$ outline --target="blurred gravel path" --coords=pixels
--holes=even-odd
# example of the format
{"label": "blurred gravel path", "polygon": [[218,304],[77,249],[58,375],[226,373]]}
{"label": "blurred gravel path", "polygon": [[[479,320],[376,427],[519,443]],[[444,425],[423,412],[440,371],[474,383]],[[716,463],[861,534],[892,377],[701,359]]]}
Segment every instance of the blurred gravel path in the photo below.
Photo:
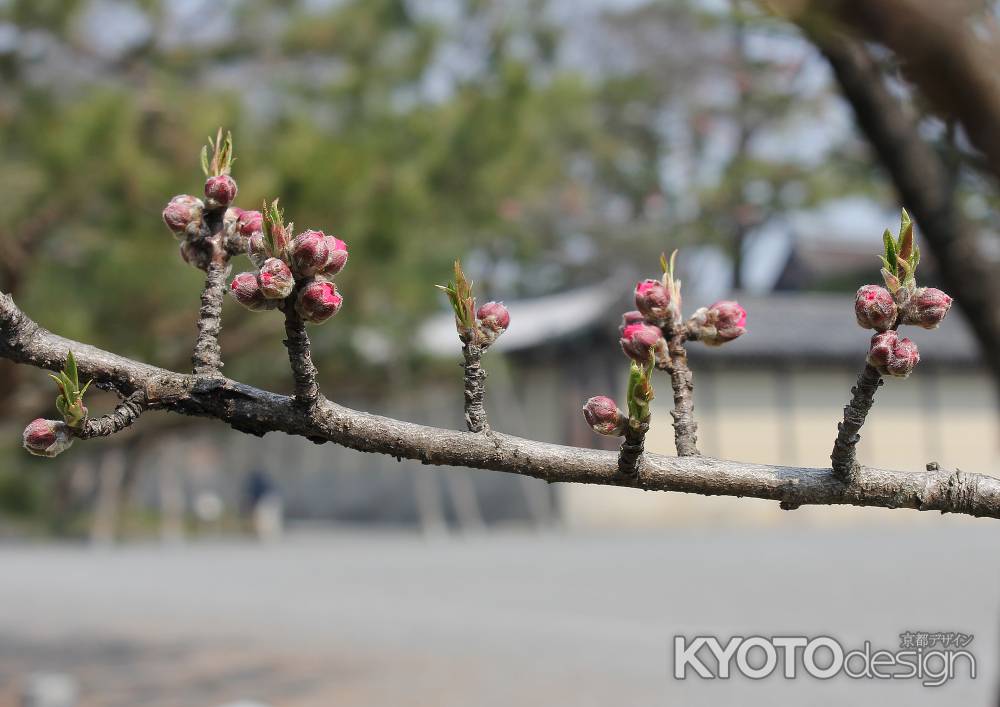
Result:
{"label": "blurred gravel path", "polygon": [[[996,701],[1000,599],[1000,525],[984,521],[933,528],[868,528],[861,530],[678,531],[604,535],[512,534],[428,540],[398,535],[296,535],[272,547],[220,542],[182,547],[130,546],[111,550],[42,546],[0,547],[0,705],[12,705],[24,675],[33,670],[66,671],[80,680],[84,707],[215,705],[242,697],[282,706],[377,705],[408,706],[613,705],[993,705]],[[675,634],[831,634],[853,649],[868,638],[878,647],[894,648],[902,630],[972,631],[981,675],[934,689],[907,682],[786,680],[671,680],[672,638]]]}

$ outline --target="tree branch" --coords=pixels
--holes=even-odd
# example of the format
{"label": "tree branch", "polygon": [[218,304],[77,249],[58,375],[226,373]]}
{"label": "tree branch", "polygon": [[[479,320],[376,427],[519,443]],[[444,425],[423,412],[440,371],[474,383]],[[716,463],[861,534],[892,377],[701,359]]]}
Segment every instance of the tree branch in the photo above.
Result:
{"label": "tree branch", "polygon": [[225,281],[230,270],[227,259],[218,258],[209,263],[206,273],[206,281],[202,292],[198,323],[198,333],[192,357],[194,374],[210,374],[219,373],[223,365],[221,358],[221,348],[219,342],[222,308],[225,290]]}
{"label": "tree branch", "polygon": [[618,471],[627,478],[636,478],[639,472],[639,462],[644,450],[644,440],[649,428],[649,422],[642,422],[635,426],[628,422],[625,428],[624,439],[620,448],[618,459]]}
{"label": "tree branch", "polygon": [[136,390],[118,405],[113,412],[96,419],[87,420],[82,430],[74,433],[82,439],[86,439],[109,436],[117,433],[132,425],[139,417],[146,408],[146,400],[144,391]]}
{"label": "tree branch", "polygon": [[669,371],[673,390],[674,408],[672,412],[676,451],[679,456],[695,456],[700,455],[697,445],[697,423],[694,417],[693,392],[693,375],[687,363],[685,343],[688,334],[682,326],[680,331],[668,335]]}
{"label": "tree branch", "polygon": [[858,466],[849,485],[836,478],[832,470],[754,464],[701,457],[670,457],[644,453],[636,478],[627,478],[618,472],[617,453],[542,443],[498,433],[487,435],[428,427],[357,411],[321,399],[313,410],[304,410],[292,399],[223,378],[178,374],[51,334],[22,313],[9,296],[0,295],[0,357],[50,370],[60,370],[72,348],[80,370],[102,388],[117,390],[125,397],[141,390],[150,408],[221,420],[238,430],[260,436],[274,430],[305,437],[315,442],[333,442],[356,450],[418,460],[426,464],[462,466],[521,474],[555,482],[589,483],[712,495],[744,496],[779,501],[785,509],[808,504],[842,504],[941,511],[1000,518],[1000,479],[957,471],[900,472]]}
{"label": "tree branch", "polygon": [[874,402],[875,394],[884,381],[879,373],[873,366],[866,364],[855,386],[851,389],[852,399],[844,409],[843,421],[838,424],[838,433],[831,456],[832,468],[835,475],[844,482],[850,482],[858,466],[856,460],[856,446],[860,439],[859,433]]}
{"label": "tree branch", "polygon": [[464,365],[464,400],[465,418],[468,430],[472,432],[481,432],[489,429],[485,404],[485,386],[486,372],[482,367],[481,360],[483,349],[480,345],[464,342],[463,347]]}
{"label": "tree branch", "polygon": [[286,336],[284,343],[288,351],[289,362],[293,373],[295,394],[294,398],[297,404],[306,408],[312,408],[316,403],[319,396],[319,388],[316,380],[317,370],[311,359],[311,344],[302,318],[295,309],[293,297],[288,299],[282,307],[285,317],[285,328]]}

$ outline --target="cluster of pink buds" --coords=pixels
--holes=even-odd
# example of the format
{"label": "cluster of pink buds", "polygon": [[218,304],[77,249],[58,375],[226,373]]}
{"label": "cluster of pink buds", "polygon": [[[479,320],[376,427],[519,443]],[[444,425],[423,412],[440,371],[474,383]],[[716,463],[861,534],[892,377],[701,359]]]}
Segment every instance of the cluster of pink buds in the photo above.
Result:
{"label": "cluster of pink buds", "polygon": [[41,418],[37,418],[27,425],[23,433],[23,447],[34,456],[55,457],[70,447],[74,438],[68,424],[62,421],[50,420]]}
{"label": "cluster of pink buds", "polygon": [[472,344],[484,349],[492,345],[506,330],[510,323],[510,314],[502,302],[489,301],[477,309],[475,300],[472,294],[472,284],[466,277],[460,265],[460,261],[456,260],[454,266],[455,280],[447,285],[435,286],[446,293],[455,314],[456,329],[463,344]]}
{"label": "cluster of pink buds", "polygon": [[896,329],[903,324],[919,326],[926,329],[937,328],[950,309],[953,299],[937,288],[917,287],[915,276],[920,257],[919,248],[914,244],[913,225],[907,213],[903,209],[899,235],[895,239],[887,229],[883,235],[885,252],[882,257],[883,267],[881,272],[886,287],[872,284],[865,285],[858,290],[855,302],[855,312],[858,325],[877,332],[871,339],[867,362],[882,374],[906,378],[920,360],[917,345],[908,338],[899,338]]}
{"label": "cluster of pink buds", "polygon": [[307,230],[292,238],[294,224],[285,224],[276,199],[269,207],[265,203],[264,214],[257,211],[243,211],[238,218],[237,227],[239,234],[247,239],[247,252],[258,271],[240,273],[231,281],[230,292],[239,303],[254,311],[274,308],[294,296],[294,308],[304,320],[313,323],[322,323],[337,314],[344,300],[337,290],[332,278],[345,267],[348,257],[347,244],[340,239],[317,230]]}
{"label": "cluster of pink buds", "polygon": [[736,301],[719,301],[706,308],[701,308],[694,313],[688,323],[689,329],[693,332],[697,332],[696,336],[698,340],[710,346],[719,346],[735,339],[742,335],[745,331],[747,312]]}

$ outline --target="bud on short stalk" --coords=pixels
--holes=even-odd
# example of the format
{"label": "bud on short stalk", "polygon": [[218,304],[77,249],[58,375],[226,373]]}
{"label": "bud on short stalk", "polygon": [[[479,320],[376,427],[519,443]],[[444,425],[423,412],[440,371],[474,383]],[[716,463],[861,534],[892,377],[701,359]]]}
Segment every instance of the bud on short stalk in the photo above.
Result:
{"label": "bud on short stalk", "polygon": [[490,302],[481,305],[476,314],[481,345],[487,346],[492,345],[508,327],[510,322],[509,312],[502,302]]}
{"label": "bud on short stalk", "polygon": [[919,326],[926,329],[936,329],[951,308],[952,298],[939,289],[922,287],[916,289],[903,307],[903,323]]}
{"label": "bud on short stalk", "polygon": [[311,277],[326,267],[330,254],[325,234],[321,231],[307,230],[297,236],[291,243],[290,252],[293,270],[301,277]]}
{"label": "bud on short stalk", "polygon": [[162,213],[163,220],[170,230],[176,235],[182,237],[188,232],[188,226],[200,227],[204,205],[203,201],[191,195],[179,195],[172,198]]}
{"label": "bud on short stalk", "polygon": [[619,332],[620,336],[624,336],[625,329],[631,325],[635,324],[644,323],[645,319],[641,312],[634,310],[623,313],[622,317],[622,321],[619,327]]}
{"label": "bud on short stalk", "polygon": [[620,341],[623,352],[630,358],[640,364],[647,365],[652,361],[655,350],[659,342],[663,338],[662,331],[658,326],[642,323],[635,323],[624,327]]}
{"label": "bud on short stalk", "polygon": [[590,427],[599,434],[611,436],[620,436],[624,434],[627,421],[625,414],[619,409],[613,400],[605,396],[590,397],[583,408],[583,413]]}
{"label": "bud on short stalk", "polygon": [[296,302],[296,310],[304,320],[313,323],[322,323],[336,314],[340,309],[343,303],[343,298],[337,291],[334,283],[321,279],[316,279],[300,289]]}
{"label": "bud on short stalk", "polygon": [[263,214],[259,211],[249,211],[243,210],[240,215],[237,222],[240,235],[249,238],[255,234],[263,232]]}
{"label": "bud on short stalk", "polygon": [[244,272],[235,276],[230,285],[230,292],[234,299],[245,307],[253,311],[265,310],[275,306],[275,301],[265,298],[260,286],[258,273]]}
{"label": "bud on short stalk", "polygon": [[222,206],[228,206],[236,197],[238,190],[235,180],[229,174],[223,174],[215,176],[210,176],[206,181],[204,187],[205,196],[209,199]]}
{"label": "bud on short stalk", "polygon": [[248,237],[247,242],[247,254],[252,263],[259,269],[270,256],[267,247],[265,238],[263,232],[257,231]]}
{"label": "bud on short stalk", "polygon": [[260,268],[259,279],[261,290],[266,299],[283,299],[289,296],[294,288],[294,278],[290,269],[283,261],[277,258],[267,258]]}
{"label": "bud on short stalk", "polygon": [[886,330],[894,325],[897,315],[897,306],[892,294],[884,287],[871,284],[862,287],[857,291],[855,305],[856,318],[859,325],[867,329],[874,329],[881,332]]}
{"label": "bud on short stalk", "polygon": [[867,358],[867,362],[882,374],[905,378],[910,374],[920,359],[917,345],[908,338],[900,339],[895,329],[876,334],[872,337]]}
{"label": "bud on short stalk", "polygon": [[54,457],[69,448],[74,440],[69,426],[65,422],[38,418],[27,425],[23,433],[23,447],[34,456]]}
{"label": "bud on short stalk", "polygon": [[348,260],[348,251],[347,244],[342,240],[333,236],[327,236],[325,237],[328,254],[327,262],[321,271],[324,276],[333,277],[343,270]]}
{"label": "bud on short stalk", "polygon": [[737,338],[744,333],[747,316],[746,312],[736,301],[719,301],[707,308],[702,308],[695,312],[690,321],[691,328],[697,339],[710,346],[718,346]]}
{"label": "bud on short stalk", "polygon": [[646,279],[636,285],[635,292],[635,301],[637,309],[647,320],[669,324],[673,323],[675,312],[671,305],[671,297],[670,292],[660,280],[652,279]]}

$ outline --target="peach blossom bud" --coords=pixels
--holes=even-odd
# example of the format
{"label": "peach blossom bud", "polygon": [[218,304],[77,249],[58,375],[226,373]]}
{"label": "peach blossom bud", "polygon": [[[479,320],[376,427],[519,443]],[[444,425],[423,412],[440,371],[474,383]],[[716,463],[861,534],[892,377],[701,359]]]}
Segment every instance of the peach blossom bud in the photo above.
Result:
{"label": "peach blossom bud", "polygon": [[65,422],[38,418],[27,425],[23,433],[23,447],[34,456],[54,457],[69,448],[74,440],[69,426]]}
{"label": "peach blossom bud", "polygon": [[229,174],[222,174],[224,175],[212,176],[207,179],[204,186],[204,192],[206,197],[223,206],[228,206],[236,197],[238,190],[235,180]]}
{"label": "peach blossom bud", "polygon": [[618,408],[613,400],[605,396],[590,397],[583,408],[583,413],[590,427],[599,434],[611,436],[619,436],[624,434],[626,421],[624,413]]}
{"label": "peach blossom bud", "polygon": [[234,299],[245,307],[253,311],[258,311],[271,308],[273,301],[265,298],[260,286],[258,274],[250,272],[244,272],[235,276],[230,285],[230,292]]}
{"label": "peach blossom bud", "polygon": [[885,331],[894,324],[897,314],[897,307],[892,295],[888,290],[881,286],[869,284],[862,287],[857,291],[855,305],[856,318],[859,325],[864,328]]}
{"label": "peach blossom bud", "polygon": [[262,232],[258,231],[247,237],[247,254],[252,263],[259,268],[262,266],[269,256],[267,250],[265,238]]}
{"label": "peach blossom bud", "polygon": [[641,364],[648,364],[653,357],[655,348],[662,337],[662,332],[659,327],[643,323],[628,324],[624,329],[620,341],[623,352],[630,358]]}
{"label": "peach blossom bud", "polygon": [[326,240],[329,257],[327,262],[321,273],[331,277],[336,275],[343,270],[348,260],[348,251],[347,244],[342,240],[333,236],[326,236]]}
{"label": "peach blossom bud", "polygon": [[736,301],[720,301],[713,304],[702,313],[698,313],[697,319],[705,322],[699,327],[698,338],[709,346],[717,346],[737,338],[744,333],[747,316],[746,312]]}
{"label": "peach blossom bud", "polygon": [[485,327],[497,332],[503,332],[508,328],[510,321],[510,316],[508,311],[502,302],[496,302],[492,301],[486,303],[479,307],[476,316],[480,324]]}
{"label": "peach blossom bud", "polygon": [[936,329],[951,308],[952,298],[942,291],[936,288],[917,288],[907,302],[904,308],[903,323],[916,325],[926,329]]}
{"label": "peach blossom bud", "polygon": [[906,378],[913,370],[920,359],[918,348],[916,344],[908,338],[904,338],[896,342],[889,362],[887,368],[889,374],[896,377]]}
{"label": "peach blossom bud", "polygon": [[190,195],[179,195],[172,198],[162,213],[163,220],[170,230],[177,235],[183,235],[191,224],[200,225],[204,204],[200,199]]}
{"label": "peach blossom bud", "polygon": [[633,324],[642,323],[646,320],[645,319],[641,312],[634,310],[623,313],[622,317],[622,321],[619,327],[619,332],[620,336],[624,335],[625,328]]}
{"label": "peach blossom bud", "polygon": [[296,310],[304,320],[313,323],[322,323],[336,314],[343,304],[343,298],[337,291],[334,283],[321,279],[317,279],[303,287],[299,292],[296,303]]}
{"label": "peach blossom bud", "polygon": [[291,243],[291,259],[293,267],[298,275],[302,277],[310,277],[326,267],[330,255],[325,234],[321,231],[307,230],[300,234]]}
{"label": "peach blossom bud", "polygon": [[889,364],[893,356],[893,350],[898,342],[898,334],[894,329],[876,334],[871,338],[869,350],[867,357],[867,362],[881,372],[886,372]]}
{"label": "peach blossom bud", "polygon": [[237,223],[240,235],[248,238],[257,233],[262,233],[263,229],[263,217],[260,211],[248,211],[244,210],[240,215]]}
{"label": "peach blossom bud", "polygon": [[283,299],[289,296],[294,288],[294,278],[288,266],[281,260],[277,258],[267,258],[260,268],[259,279],[261,290],[266,299]]}
{"label": "peach blossom bud", "polygon": [[671,302],[671,297],[668,290],[661,281],[653,279],[646,279],[637,284],[635,290],[635,303],[638,310],[649,320],[658,321],[670,320],[673,316],[673,312],[670,306]]}

